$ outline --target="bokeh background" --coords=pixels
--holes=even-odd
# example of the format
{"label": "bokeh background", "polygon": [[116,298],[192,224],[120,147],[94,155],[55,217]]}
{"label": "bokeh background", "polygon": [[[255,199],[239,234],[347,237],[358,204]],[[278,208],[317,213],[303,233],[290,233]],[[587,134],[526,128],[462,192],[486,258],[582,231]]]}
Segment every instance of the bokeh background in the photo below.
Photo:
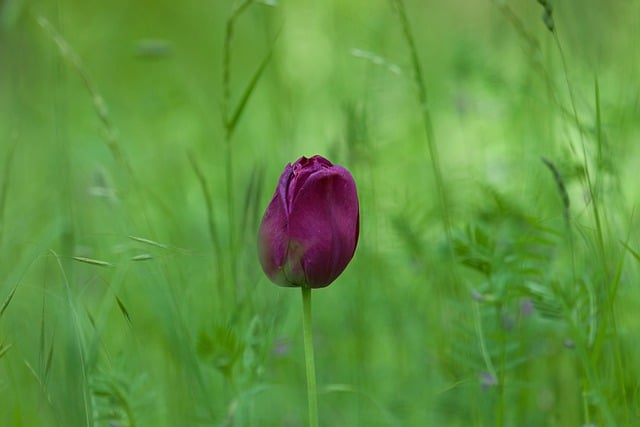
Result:
{"label": "bokeh background", "polygon": [[[318,153],[351,169],[359,188],[362,221],[359,248],[349,268],[331,287],[312,292],[321,425],[361,426],[523,426],[636,425],[640,420],[639,280],[638,187],[640,112],[640,4],[627,1],[405,1],[161,1],[1,0],[0,17],[0,426],[101,426],[306,426],[306,395],[299,291],[272,286],[260,271],[255,248],[256,229],[285,163]],[[420,84],[426,88],[426,102],[420,102]]]}

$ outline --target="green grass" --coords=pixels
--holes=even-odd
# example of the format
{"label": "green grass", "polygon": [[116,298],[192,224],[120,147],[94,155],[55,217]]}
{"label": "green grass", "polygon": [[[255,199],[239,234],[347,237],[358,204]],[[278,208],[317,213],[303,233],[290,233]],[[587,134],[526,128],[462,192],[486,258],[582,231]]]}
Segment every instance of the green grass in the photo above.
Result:
{"label": "green grass", "polygon": [[377,426],[580,426],[634,426],[640,422],[640,346],[637,342],[640,266],[637,169],[640,101],[638,34],[640,11],[636,3],[500,1],[453,3],[336,1],[326,2],[131,2],[119,0],[103,5],[66,0],[52,2],[8,0],[0,5],[0,352],[0,425],[188,426],[303,426],[308,422],[301,302],[297,291],[272,285],[261,272],[255,246],[256,229],[285,163],[319,153],[349,168],[357,181],[361,205],[361,236],[356,256],[344,274],[329,288],[313,292],[313,325],[320,425]]}

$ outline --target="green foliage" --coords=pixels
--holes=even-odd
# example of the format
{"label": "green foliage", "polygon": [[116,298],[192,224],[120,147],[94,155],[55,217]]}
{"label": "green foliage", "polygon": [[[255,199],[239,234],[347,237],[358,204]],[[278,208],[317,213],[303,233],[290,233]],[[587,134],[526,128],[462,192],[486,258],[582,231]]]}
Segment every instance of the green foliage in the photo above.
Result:
{"label": "green foliage", "polygon": [[132,427],[143,424],[139,421],[144,418],[143,414],[145,410],[145,406],[149,406],[153,401],[153,391],[145,387],[147,382],[147,377],[143,374],[125,376],[124,372],[116,371],[112,374],[97,372],[92,376],[90,387],[91,391],[93,412],[93,420],[96,425],[115,425]]}
{"label": "green foliage", "polygon": [[0,7],[0,303],[0,425],[174,426],[178,425],[243,426],[304,425],[307,415],[299,293],[271,285],[261,272],[254,243],[258,223],[284,165],[302,155],[322,154],[351,170],[358,184],[361,206],[361,236],[356,256],[344,275],[329,289],[314,291],[313,314],[320,425],[376,426],[635,425],[639,424],[640,347],[637,341],[640,264],[637,207],[638,72],[639,56],[634,30],[640,26],[637,3],[615,0],[605,9],[597,2],[505,1],[427,4],[416,0],[384,2],[282,2],[245,0],[236,2],[113,2],[89,5],[75,0],[35,1],[5,0]]}

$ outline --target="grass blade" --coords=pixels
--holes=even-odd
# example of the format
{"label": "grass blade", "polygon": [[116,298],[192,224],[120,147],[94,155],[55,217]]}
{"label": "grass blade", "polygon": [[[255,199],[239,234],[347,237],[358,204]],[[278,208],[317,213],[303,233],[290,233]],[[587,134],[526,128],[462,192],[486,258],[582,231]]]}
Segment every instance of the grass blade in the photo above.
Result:
{"label": "grass blade", "polygon": [[219,237],[215,219],[215,214],[213,202],[211,198],[206,178],[195,157],[192,153],[188,153],[188,157],[194,172],[198,180],[204,198],[207,216],[207,224],[211,241],[215,252],[214,254],[215,262],[217,267],[218,289],[223,282],[223,280],[222,245]]}
{"label": "grass blade", "polygon": [[120,310],[130,325],[132,324],[131,318],[129,313],[125,306],[121,300],[117,295],[114,295],[118,306]]}
{"label": "grass blade", "polygon": [[79,262],[90,264],[102,267],[112,267],[113,265],[112,263],[105,261],[79,256],[73,256],[72,259]]}
{"label": "grass blade", "polygon": [[0,359],[12,348],[12,344],[7,344],[6,346],[3,342],[1,345],[0,343]]}
{"label": "grass blade", "polygon": [[270,61],[272,56],[275,42],[274,42],[258,68],[256,70],[253,76],[247,85],[231,117],[227,119],[226,126],[229,139],[234,131],[238,122],[241,117],[250,98],[259,80]]}
{"label": "grass blade", "polygon": [[[85,337],[81,326],[76,304],[73,297],[69,280],[65,270],[62,264],[60,256],[54,251],[50,249],[50,251],[55,258],[65,287],[66,301],[72,323],[71,327],[76,341],[78,355],[80,363],[80,370],[82,377],[82,388],[81,392],[82,396],[85,422],[87,426],[94,426],[90,416],[92,412],[91,407],[92,403],[90,399],[88,387],[89,381],[89,375],[87,371],[86,344]],[[94,265],[94,260],[81,257],[71,257],[81,262],[87,262]]]}
{"label": "grass blade", "polygon": [[2,178],[2,183],[0,189],[0,238],[2,235],[3,226],[4,220],[4,214],[9,184],[13,162],[14,153],[17,145],[17,140],[10,148],[8,152],[4,167],[4,172]]}
{"label": "grass blade", "polygon": [[167,244],[160,243],[149,239],[131,235],[129,235],[128,238],[134,241],[145,244],[165,249],[169,247]]}
{"label": "grass blade", "polygon": [[552,174],[563,203],[563,214],[566,225],[569,227],[570,223],[570,199],[565,185],[564,180],[561,175],[554,163],[548,159],[542,156],[541,160],[545,164]]}
{"label": "grass blade", "polygon": [[629,252],[636,260],[636,261],[640,262],[640,253],[635,250],[625,242],[620,242]]}
{"label": "grass blade", "polygon": [[238,6],[227,20],[226,24],[226,28],[223,57],[223,103],[223,111],[225,123],[227,122],[228,115],[228,108],[230,101],[230,83],[231,43],[233,36],[235,20],[239,17],[246,8],[249,7],[253,0],[246,0]]}
{"label": "grass blade", "polygon": [[260,209],[259,202],[261,197],[261,193],[264,171],[263,167],[257,166],[252,170],[248,186],[245,191],[243,215],[242,217],[241,228],[246,234],[245,238],[251,238],[254,234],[258,224],[254,222],[260,217]]}
{"label": "grass blade", "polygon": [[13,297],[17,289],[18,285],[16,285],[11,291],[5,300],[0,308],[0,316],[1,318],[7,308]]}

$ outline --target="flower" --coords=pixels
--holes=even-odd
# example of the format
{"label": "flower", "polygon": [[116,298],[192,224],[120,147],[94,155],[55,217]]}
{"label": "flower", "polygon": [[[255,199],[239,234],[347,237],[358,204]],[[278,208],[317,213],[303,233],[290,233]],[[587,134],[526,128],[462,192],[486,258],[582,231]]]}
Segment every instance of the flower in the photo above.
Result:
{"label": "flower", "polygon": [[486,390],[490,388],[498,385],[498,381],[496,377],[490,373],[488,372],[480,372],[479,377],[480,383],[483,390]]}
{"label": "flower", "polygon": [[270,280],[281,286],[319,288],[328,286],[342,273],[354,255],[359,235],[359,206],[356,187],[353,177],[344,167],[334,164],[322,157],[317,155],[310,158],[302,157],[292,164],[288,164],[280,178],[273,197],[263,216],[258,235],[258,253],[263,270]]}

